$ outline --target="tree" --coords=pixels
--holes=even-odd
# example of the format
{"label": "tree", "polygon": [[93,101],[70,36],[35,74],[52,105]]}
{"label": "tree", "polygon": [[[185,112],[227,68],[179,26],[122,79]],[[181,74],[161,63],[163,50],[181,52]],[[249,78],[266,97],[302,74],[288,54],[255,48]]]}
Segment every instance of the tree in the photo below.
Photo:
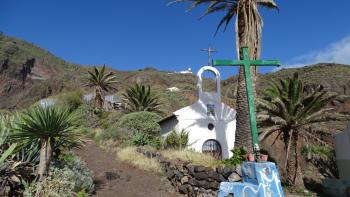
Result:
{"label": "tree", "polygon": [[273,143],[281,136],[285,146],[285,166],[286,182],[291,185],[303,186],[303,182],[300,165],[301,159],[302,138],[312,138],[318,140],[318,137],[313,135],[307,128],[316,123],[331,121],[346,120],[346,116],[332,112],[332,108],[327,108],[327,104],[337,96],[337,95],[329,93],[320,86],[307,91],[307,89],[299,78],[296,72],[293,77],[277,82],[273,82],[271,86],[265,90],[261,99],[258,99],[258,118],[259,126],[261,127],[260,140],[263,140],[273,133],[277,133],[277,137]]}
{"label": "tree", "polygon": [[79,128],[77,125],[77,116],[70,110],[53,106],[48,108],[34,107],[24,112],[20,117],[13,128],[14,133],[9,136],[12,141],[27,142],[40,141],[40,155],[38,172],[39,180],[42,180],[48,173],[53,154],[57,150],[64,147],[69,147],[76,146],[79,142],[78,138],[79,134],[78,132]]}
{"label": "tree", "polygon": [[105,92],[109,92],[110,90],[114,90],[117,88],[113,85],[117,84],[116,77],[113,72],[106,72],[106,68],[104,64],[100,70],[96,67],[94,67],[94,72],[88,71],[89,75],[88,81],[86,85],[86,86],[91,87],[95,89],[95,104],[98,108],[102,108],[104,100],[103,96]]}
{"label": "tree", "polygon": [[[243,45],[249,47],[250,59],[259,59],[261,50],[262,24],[262,18],[257,7],[259,6],[267,8],[278,9],[277,4],[272,0],[176,0],[173,2],[193,2],[189,9],[189,11],[204,4],[209,5],[201,17],[214,13],[224,11],[226,12],[218,24],[216,32],[224,25],[224,29],[225,31],[232,18],[236,16],[235,28],[236,36],[236,44],[237,56],[241,58],[243,54],[240,50]],[[244,69],[240,67],[239,72],[237,94],[236,102],[237,122],[235,147],[245,147],[250,151],[252,151],[251,134],[251,130],[249,122],[248,103],[246,92],[246,84],[244,74]],[[257,73],[256,67],[251,67],[252,83],[254,92],[255,92]]]}
{"label": "tree", "polygon": [[127,110],[133,112],[139,111],[158,112],[162,112],[158,109],[161,105],[159,97],[152,92],[150,86],[146,86],[139,84],[136,83],[134,86],[130,86],[123,95],[123,99],[125,100],[126,104]]}

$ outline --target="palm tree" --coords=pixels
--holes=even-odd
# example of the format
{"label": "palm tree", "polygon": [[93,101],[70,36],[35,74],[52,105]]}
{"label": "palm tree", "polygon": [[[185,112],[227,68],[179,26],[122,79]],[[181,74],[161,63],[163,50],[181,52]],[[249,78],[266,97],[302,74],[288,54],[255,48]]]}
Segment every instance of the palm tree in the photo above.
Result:
{"label": "palm tree", "polygon": [[299,78],[296,72],[293,77],[285,80],[280,80],[279,83],[275,82],[267,89],[265,91],[262,98],[258,100],[258,109],[259,113],[258,118],[259,126],[261,127],[260,140],[263,140],[273,133],[278,134],[274,142],[280,137],[282,137],[285,147],[285,162],[286,182],[292,185],[303,186],[303,182],[301,174],[300,164],[301,160],[301,145],[302,138],[312,138],[318,140],[317,136],[314,136],[307,128],[316,123],[331,121],[345,120],[347,117],[340,114],[333,113],[331,108],[326,107],[328,103],[336,97],[336,95],[328,93],[321,85],[308,91]]}
{"label": "palm tree", "polygon": [[88,71],[89,75],[88,81],[86,85],[86,86],[91,87],[95,89],[95,104],[98,108],[102,108],[104,100],[103,96],[105,92],[116,89],[114,85],[117,83],[116,78],[116,77],[113,72],[106,72],[106,68],[104,64],[100,70],[96,67],[94,67],[94,72]]}
{"label": "palm tree", "polygon": [[78,137],[79,135],[78,131],[79,127],[76,125],[77,121],[77,116],[70,110],[53,106],[48,108],[35,107],[30,109],[23,113],[13,128],[14,132],[9,138],[16,141],[29,143],[37,141],[40,141],[40,155],[38,172],[39,180],[42,180],[48,173],[53,154],[56,151],[61,148],[75,146],[79,143]]}
{"label": "palm tree", "polygon": [[[209,5],[201,17],[214,13],[224,11],[226,13],[220,21],[217,27],[216,32],[224,25],[224,31],[232,19],[236,16],[235,28],[236,36],[236,43],[237,57],[242,58],[243,53],[239,50],[244,46],[250,47],[249,48],[250,59],[259,59],[261,50],[262,24],[262,18],[258,9],[259,6],[273,9],[278,9],[277,5],[274,0],[176,0],[172,2],[193,2],[189,9],[190,10],[203,5]],[[252,151],[251,138],[251,131],[249,122],[248,103],[246,92],[246,84],[244,76],[244,69],[240,67],[239,72],[236,103],[237,117],[237,124],[235,142],[235,147],[245,147],[249,150]],[[251,74],[253,83],[252,83],[254,92],[255,92],[257,73],[256,67],[251,67]]]}
{"label": "palm tree", "polygon": [[125,100],[127,110],[132,112],[139,111],[160,112],[159,107],[162,105],[159,100],[160,100],[159,97],[152,92],[150,86],[146,86],[139,84],[136,83],[134,86],[130,86],[123,95],[123,99]]}

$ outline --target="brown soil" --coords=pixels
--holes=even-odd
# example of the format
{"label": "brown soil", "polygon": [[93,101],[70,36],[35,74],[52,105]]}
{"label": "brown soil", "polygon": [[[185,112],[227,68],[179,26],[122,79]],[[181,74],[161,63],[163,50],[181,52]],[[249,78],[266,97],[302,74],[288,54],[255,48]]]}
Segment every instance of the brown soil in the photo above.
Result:
{"label": "brown soil", "polygon": [[135,197],[139,196],[158,197],[177,197],[182,196],[172,190],[172,189],[167,180],[163,179],[158,175],[140,170],[120,161],[113,152],[111,153],[101,149],[92,141],[87,141],[85,145],[82,149],[74,151],[80,158],[86,162],[88,167],[92,172],[96,187],[96,192],[93,196],[104,197]]}

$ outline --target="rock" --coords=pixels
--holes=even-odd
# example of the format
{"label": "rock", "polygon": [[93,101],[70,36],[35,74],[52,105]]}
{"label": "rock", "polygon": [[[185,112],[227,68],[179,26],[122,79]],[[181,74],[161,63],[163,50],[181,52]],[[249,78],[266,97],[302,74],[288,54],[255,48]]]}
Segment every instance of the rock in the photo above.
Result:
{"label": "rock", "polygon": [[209,182],[209,187],[212,189],[218,189],[219,187],[219,182],[215,181],[211,181],[213,182]]}
{"label": "rock", "polygon": [[204,180],[200,181],[199,181],[194,178],[193,178],[189,180],[189,184],[200,188],[204,188],[209,189],[209,185],[207,181]]}
{"label": "rock", "polygon": [[235,170],[238,175],[242,177],[242,167],[239,163],[238,166],[237,164]]}
{"label": "rock", "polygon": [[198,186],[202,188],[209,189],[210,189],[210,185],[208,181],[202,180],[203,181],[198,181]]}
{"label": "rock", "polygon": [[231,175],[234,170],[228,167],[224,167],[222,170],[222,175],[226,178],[227,178]]}
{"label": "rock", "polygon": [[183,176],[181,179],[181,184],[184,184],[189,182],[189,177],[187,176]]}
{"label": "rock", "polygon": [[194,178],[193,178],[189,180],[189,184],[193,186],[198,186],[199,185],[198,180],[197,180]]}
{"label": "rock", "polygon": [[233,172],[228,178],[229,182],[237,182],[241,180],[241,177],[235,172]]}
{"label": "rock", "polygon": [[193,176],[195,172],[195,167],[192,165],[187,165],[186,168],[187,169],[189,174]]}
{"label": "rock", "polygon": [[195,173],[194,176],[196,179],[200,180],[204,180],[208,179],[208,174],[207,174],[204,172],[197,172],[199,173]]}
{"label": "rock", "polygon": [[174,174],[175,175],[173,171],[172,170],[168,170],[166,173],[167,178],[169,179],[173,178]]}
{"label": "rock", "polygon": [[217,181],[220,181],[220,177],[218,173],[212,170],[208,172],[208,177],[213,179]]}
{"label": "rock", "polygon": [[175,180],[178,181],[180,181],[183,175],[180,171],[176,170],[173,171],[173,172],[175,176]]}
{"label": "rock", "polygon": [[203,166],[195,166],[195,167],[194,171],[197,172],[202,172],[206,170],[207,168]]}
{"label": "rock", "polygon": [[179,192],[183,194],[187,194],[188,192],[188,187],[191,187],[188,185],[182,185],[178,187]]}

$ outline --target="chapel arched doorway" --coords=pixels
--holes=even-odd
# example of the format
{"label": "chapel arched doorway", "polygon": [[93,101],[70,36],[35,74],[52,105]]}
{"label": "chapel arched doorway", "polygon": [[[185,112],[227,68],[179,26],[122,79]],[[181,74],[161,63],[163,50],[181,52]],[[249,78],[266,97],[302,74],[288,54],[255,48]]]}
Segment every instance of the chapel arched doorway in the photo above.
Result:
{"label": "chapel arched doorway", "polygon": [[221,159],[222,157],[222,151],[220,143],[216,140],[212,139],[205,141],[202,147],[202,152],[206,154],[208,154],[214,157],[214,158]]}

